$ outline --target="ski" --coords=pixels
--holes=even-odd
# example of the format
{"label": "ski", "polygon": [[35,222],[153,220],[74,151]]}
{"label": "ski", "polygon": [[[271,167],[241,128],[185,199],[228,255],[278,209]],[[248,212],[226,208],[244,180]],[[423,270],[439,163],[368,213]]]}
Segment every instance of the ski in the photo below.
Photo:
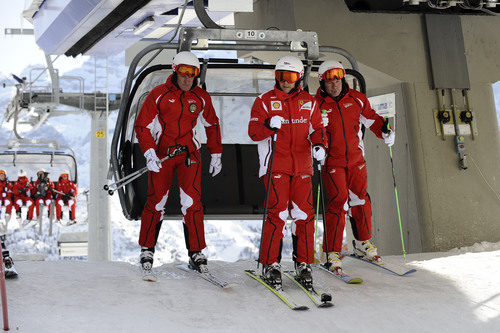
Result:
{"label": "ski", "polygon": [[344,282],[348,284],[360,284],[364,281],[360,278],[355,278],[343,272],[341,273],[336,272],[338,271],[332,271],[327,268],[324,264],[320,264],[316,266],[324,271],[325,271],[336,277]]}
{"label": "ski", "polygon": [[314,287],[309,290],[303,285],[299,281],[296,276],[295,272],[291,271],[285,271],[283,274],[288,278],[294,282],[302,291],[304,291],[316,306],[321,308],[332,307],[334,304],[330,301],[332,301],[332,297],[330,294],[317,291]]}
{"label": "ski", "polygon": [[144,269],[141,264],[140,268],[142,274],[142,278],[144,281],[155,282],[157,281],[157,277],[152,270],[153,269]]}
{"label": "ski", "polygon": [[6,279],[13,279],[18,277],[18,273],[13,265],[12,266],[8,268],[4,266],[4,274]]}
{"label": "ski", "polygon": [[306,306],[297,304],[295,300],[287,293],[280,287],[279,289],[273,288],[270,284],[266,283],[262,276],[257,273],[253,270],[245,270],[245,273],[252,278],[256,280],[266,287],[266,288],[272,292],[282,301],[293,310],[306,310],[309,308]]}
{"label": "ski", "polygon": [[195,273],[207,281],[221,288],[226,288],[230,285],[225,281],[218,278],[208,271],[203,272],[199,272],[199,271],[192,268],[189,265],[185,264],[180,264],[176,267],[184,271],[191,272]]}
{"label": "ski", "polygon": [[361,257],[357,255],[352,252],[342,252],[343,255],[368,263],[381,268],[399,276],[405,276],[410,274],[416,272],[416,269],[409,269],[409,270],[404,267],[397,265],[387,263],[382,261],[383,262],[377,262],[368,260]]}

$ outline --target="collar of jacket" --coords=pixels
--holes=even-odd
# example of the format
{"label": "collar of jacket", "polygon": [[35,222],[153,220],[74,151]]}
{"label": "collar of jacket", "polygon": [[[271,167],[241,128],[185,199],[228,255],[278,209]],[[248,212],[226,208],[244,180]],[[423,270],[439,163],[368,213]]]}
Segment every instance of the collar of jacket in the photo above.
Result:
{"label": "collar of jacket", "polygon": [[322,90],[321,86],[319,87],[317,91],[317,95],[321,96],[325,101],[326,103],[339,102],[346,96],[347,96],[350,90],[350,88],[348,84],[345,80],[346,79],[342,79],[342,90],[338,97],[332,97]]}
{"label": "collar of jacket", "polygon": [[[167,79],[165,83],[166,89],[172,92],[176,95],[178,96],[182,94],[183,92],[173,81],[173,74],[171,74]],[[194,87],[185,93],[192,92],[194,88],[195,89],[196,86],[193,84]]]}
{"label": "collar of jacket", "polygon": [[302,90],[301,86],[299,85],[295,91],[291,94],[288,94],[281,90],[275,85],[274,90],[275,95],[281,100],[283,100],[283,101],[294,97],[298,95]]}

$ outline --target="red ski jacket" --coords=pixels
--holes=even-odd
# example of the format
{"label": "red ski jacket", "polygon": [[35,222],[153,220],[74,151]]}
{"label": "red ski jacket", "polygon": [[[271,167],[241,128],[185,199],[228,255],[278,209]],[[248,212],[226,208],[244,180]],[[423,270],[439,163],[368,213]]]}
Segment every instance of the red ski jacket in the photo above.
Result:
{"label": "red ski jacket", "polygon": [[[15,197],[22,196],[30,197],[33,190],[33,188],[31,182],[27,179],[29,178],[22,176],[24,177],[19,177],[17,181],[15,181],[12,190],[13,193]],[[21,193],[21,190],[24,190],[24,193]]]}
{"label": "red ski jacket", "polygon": [[6,179],[7,180],[1,181],[0,182],[0,201],[4,198],[11,198],[12,196],[12,194],[13,184]]}
{"label": "red ski jacket", "polygon": [[[72,181],[68,179],[63,179],[61,177],[57,183],[56,188],[57,191],[62,192],[66,194],[70,194],[71,196],[76,197],[77,195],[77,189],[76,185]],[[62,194],[57,194],[58,199],[62,198]]]}
{"label": "red ski jacket", "polygon": [[326,94],[322,93],[321,88],[319,88],[315,97],[317,101],[318,107],[322,112],[327,111],[329,121],[326,130],[330,144],[327,154],[326,163],[327,167],[347,167],[353,165],[358,165],[365,162],[364,155],[364,148],[360,129],[362,124],[373,132],[377,137],[382,138],[382,127],[384,123],[384,119],[377,114],[371,107],[366,95],[350,88],[346,86],[346,89],[340,97],[335,99]]}
{"label": "red ski jacket", "polygon": [[[45,196],[41,197],[42,198],[47,199],[51,199],[52,197],[52,193],[51,189],[54,189],[54,185],[52,181],[49,179],[47,179],[47,183],[46,181],[48,187],[45,193],[46,193]],[[35,196],[42,194],[37,190],[39,189],[40,181],[38,178],[33,184],[33,192]]]}
{"label": "red ski jacket", "polygon": [[252,140],[258,142],[259,162],[260,160],[259,178],[267,173],[271,149],[273,131],[266,125],[270,118],[276,115],[282,116],[285,120],[277,133],[273,166],[273,172],[294,175],[313,175],[311,145],[322,145],[326,150],[327,140],[320,113],[313,96],[299,88],[295,93],[287,94],[276,87],[274,89],[256,98],[251,111],[251,117],[248,128],[248,134]]}
{"label": "red ski jacket", "polygon": [[185,93],[172,82],[172,75],[170,75],[165,84],[154,87],[146,98],[137,117],[135,124],[135,130],[137,138],[143,152],[151,148],[155,149],[160,159],[169,153],[169,147],[180,145],[187,146],[190,152],[197,150],[201,147],[200,139],[196,130],[196,126],[199,120],[204,126],[207,138],[207,147],[210,154],[222,153],[222,145],[218,118],[212,104],[210,95],[204,90],[197,86]]}

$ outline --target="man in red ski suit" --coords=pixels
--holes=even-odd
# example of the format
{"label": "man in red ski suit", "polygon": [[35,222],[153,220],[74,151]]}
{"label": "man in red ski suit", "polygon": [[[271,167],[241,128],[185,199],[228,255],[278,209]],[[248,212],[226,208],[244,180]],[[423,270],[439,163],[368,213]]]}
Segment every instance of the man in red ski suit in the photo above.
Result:
{"label": "man in red ski suit", "polygon": [[7,179],[5,170],[0,170],[0,204],[6,207],[5,212],[5,219],[6,221],[10,220],[11,215],[12,211],[13,202],[12,195],[12,185]]}
{"label": "man in red ski suit", "polygon": [[18,180],[13,184],[14,205],[16,212],[17,218],[21,219],[21,208],[24,204],[28,208],[27,219],[21,224],[24,226],[31,222],[33,220],[34,204],[33,200],[31,198],[31,194],[33,189],[31,183],[27,177],[25,170],[20,169],[18,173]]}
{"label": "man in red ski suit", "polygon": [[380,260],[376,248],[370,240],[372,236],[371,205],[370,198],[367,192],[367,174],[362,137],[360,129],[362,124],[369,129],[378,137],[384,139],[386,144],[392,146],[395,137],[394,132],[390,130],[388,123],[372,109],[367,98],[363,93],[350,89],[345,79],[345,70],[340,62],[329,60],[322,63],[318,71],[320,86],[315,97],[319,108],[322,112],[327,114],[326,129],[330,144],[327,152],[326,165],[321,172],[328,200],[326,215],[326,238],[323,245],[323,250],[327,255],[327,265],[332,270],[341,270],[340,253],[342,249],[343,234],[346,214],[350,206],[352,216],[351,223],[355,239],[354,252],[370,260]]}
{"label": "man in red ski suit", "polygon": [[40,218],[41,210],[41,205],[45,205],[48,209],[48,216],[50,217],[51,208],[52,192],[53,188],[54,190],[54,185],[52,181],[48,178],[48,173],[42,168],[37,171],[37,180],[34,182],[33,187],[35,193],[34,196],[35,201],[36,213],[37,217]]}
{"label": "man in red ski suit", "polygon": [[66,204],[69,208],[69,216],[68,225],[75,224],[76,222],[75,218],[76,214],[76,197],[78,193],[76,184],[69,179],[69,171],[64,171],[59,178],[55,189],[57,194],[56,199],[56,218],[58,223],[61,223],[62,215],[62,207]]}
{"label": "man in red ski suit", "polygon": [[[185,239],[191,267],[197,270],[206,269],[207,259],[201,251],[206,247],[204,231],[204,217],[201,199],[201,166],[200,151],[201,143],[195,128],[198,122],[204,125],[207,138],[207,148],[211,155],[210,172],[213,177],[221,171],[222,146],[219,122],[209,94],[197,85],[200,68],[198,59],[192,52],[182,51],[175,56],[172,64],[173,74],[169,76],[166,82],[153,88],[145,100],[135,122],[136,137],[147,161],[148,173],[148,183],[147,200],[141,218],[141,228],[139,238],[141,249],[140,261],[143,269],[151,272],[155,247],[163,218],[164,210],[175,171],[179,184],[181,209],[183,216]],[[161,163],[160,160],[179,146],[185,146],[189,152],[184,152]],[[190,157],[191,163],[186,163],[186,157]]]}
{"label": "man in red ski suit", "polygon": [[317,160],[324,160],[327,143],[326,134],[319,110],[313,97],[301,88],[300,83],[304,70],[302,62],[297,57],[285,56],[278,61],[275,70],[276,84],[274,89],[256,98],[251,111],[251,118],[249,122],[248,133],[252,140],[258,142],[258,147],[260,166],[259,174],[267,187],[268,181],[272,142],[276,130],[276,135],[271,182],[268,190],[268,214],[265,222],[261,244],[259,261],[263,264],[263,276],[272,284],[281,284],[281,269],[279,264],[281,257],[281,247],[287,218],[290,214],[292,218],[293,257],[298,276],[306,283],[312,283],[312,278],[310,264],[314,262],[314,212],[312,202],[312,188],[311,177],[313,173],[312,156]]}

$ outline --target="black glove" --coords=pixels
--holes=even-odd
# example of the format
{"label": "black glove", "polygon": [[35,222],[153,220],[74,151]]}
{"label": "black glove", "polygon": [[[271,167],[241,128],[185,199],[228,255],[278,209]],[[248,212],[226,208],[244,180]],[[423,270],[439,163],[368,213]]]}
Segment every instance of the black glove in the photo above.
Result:
{"label": "black glove", "polygon": [[381,131],[386,134],[389,134],[391,131],[389,124],[389,118],[385,118],[384,122],[382,126]]}
{"label": "black glove", "polygon": [[19,193],[22,195],[26,196],[26,189],[19,189]]}

